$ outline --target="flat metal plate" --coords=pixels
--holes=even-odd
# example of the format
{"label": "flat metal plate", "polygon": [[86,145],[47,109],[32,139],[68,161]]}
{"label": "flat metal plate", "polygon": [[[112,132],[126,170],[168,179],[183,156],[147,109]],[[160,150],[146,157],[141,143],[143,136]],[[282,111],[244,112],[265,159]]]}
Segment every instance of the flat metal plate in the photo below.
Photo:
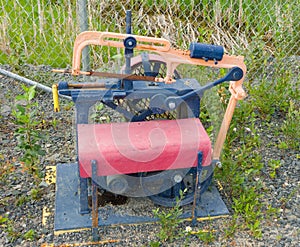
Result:
{"label": "flat metal plate", "polygon": [[[72,163],[70,164],[58,164],[56,168],[56,195],[55,206],[54,229],[55,231],[68,230],[72,230],[91,227],[92,223],[90,214],[83,215],[79,214],[79,201],[78,190],[79,182],[78,163]],[[201,197],[201,199],[197,209],[198,220],[204,219],[208,217],[212,218],[229,215],[229,212],[220,195],[216,187],[212,185]],[[131,215],[124,213],[125,209],[121,214],[111,205],[99,208],[99,226],[104,226],[122,224],[134,224],[154,222],[158,220],[149,216]],[[183,218],[187,219],[191,217],[191,206],[185,206],[184,209]],[[123,207],[121,205],[117,207]]]}

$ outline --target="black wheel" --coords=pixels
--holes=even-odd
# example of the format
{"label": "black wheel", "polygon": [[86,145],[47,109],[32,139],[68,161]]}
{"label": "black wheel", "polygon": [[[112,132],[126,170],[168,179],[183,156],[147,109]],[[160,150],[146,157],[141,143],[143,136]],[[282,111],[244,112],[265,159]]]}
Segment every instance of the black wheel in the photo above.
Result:
{"label": "black wheel", "polygon": [[[172,207],[176,205],[177,201],[180,196],[180,191],[185,192],[183,199],[179,203],[180,207],[181,206],[187,205],[192,203],[194,198],[196,177],[197,176],[196,172],[196,168],[191,168],[182,178],[180,182],[180,170],[174,170],[174,176],[170,176],[170,177],[164,180],[164,183],[169,183],[170,185],[168,189],[160,193],[156,194],[152,193],[149,197],[155,204],[167,207]],[[199,182],[201,186],[200,191],[200,195],[205,192],[211,183],[213,176],[212,166],[203,168],[204,174],[203,172]],[[152,186],[150,178],[149,180],[150,174],[147,177],[147,182],[142,182],[142,185],[145,191],[149,194],[149,190]],[[178,179],[177,184],[174,180],[176,175]]]}

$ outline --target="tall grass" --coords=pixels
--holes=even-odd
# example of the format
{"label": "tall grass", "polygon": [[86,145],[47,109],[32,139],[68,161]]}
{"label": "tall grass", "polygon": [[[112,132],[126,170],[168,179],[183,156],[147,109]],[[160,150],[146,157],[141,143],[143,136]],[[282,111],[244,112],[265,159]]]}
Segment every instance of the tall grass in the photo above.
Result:
{"label": "tall grass", "polygon": [[[104,1],[88,0],[89,30],[125,32],[125,9],[133,9],[133,32],[137,34],[169,38],[173,45],[183,48],[188,48],[190,42],[194,41],[212,43],[224,45],[229,53],[245,55],[250,62],[254,64],[261,59],[272,56],[289,56],[300,53],[298,44],[300,32],[300,26],[299,5],[297,0],[285,1],[265,0],[261,1],[205,0],[158,0],[136,1],[128,0],[114,1],[110,0]],[[21,64],[25,63],[36,64],[46,64],[58,67],[64,67],[70,64],[73,42],[79,31],[77,27],[76,6],[76,0],[59,0],[55,1],[37,0],[23,0],[9,1],[0,0],[1,7],[0,22],[0,50],[0,63]],[[104,56],[108,54],[104,50]]]}
{"label": "tall grass", "polygon": [[0,3],[2,7],[0,24],[1,28],[1,44],[0,63],[6,63],[20,65],[24,63],[56,65],[66,66],[69,62],[72,51],[72,45],[76,35],[76,5],[69,0],[53,2],[42,0],[33,0],[29,1],[25,0],[8,1],[0,0]]}

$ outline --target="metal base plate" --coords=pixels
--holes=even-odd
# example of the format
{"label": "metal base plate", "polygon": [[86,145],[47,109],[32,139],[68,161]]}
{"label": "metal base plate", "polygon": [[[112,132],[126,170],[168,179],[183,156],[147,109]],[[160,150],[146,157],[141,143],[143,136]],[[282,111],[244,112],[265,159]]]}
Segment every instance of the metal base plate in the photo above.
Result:
{"label": "metal base plate", "polygon": [[[73,230],[85,228],[91,228],[92,224],[91,215],[87,214],[83,215],[79,214],[79,201],[78,190],[79,184],[78,163],[73,163],[69,164],[58,164],[56,168],[56,195],[55,206],[54,231]],[[220,195],[216,187],[213,184],[201,197],[200,203],[198,203],[197,214],[199,220],[204,219],[208,217],[212,218],[225,216],[229,214],[229,212]],[[103,207],[99,207],[99,226],[104,226],[122,224],[129,224],[150,223],[158,220],[150,216],[145,216],[129,214],[124,213],[124,211],[121,213],[110,204]],[[191,206],[185,206],[182,217],[188,220],[191,218]],[[149,203],[153,203],[150,200]]]}

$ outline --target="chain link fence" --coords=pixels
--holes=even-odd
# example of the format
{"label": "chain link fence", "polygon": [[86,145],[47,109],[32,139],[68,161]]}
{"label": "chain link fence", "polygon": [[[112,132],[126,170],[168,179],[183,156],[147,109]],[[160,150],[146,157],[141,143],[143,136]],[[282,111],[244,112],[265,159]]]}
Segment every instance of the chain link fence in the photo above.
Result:
{"label": "chain link fence", "polygon": [[[285,59],[300,55],[299,37],[300,33],[300,5],[298,0],[268,0],[258,1],[238,0],[234,1],[218,0],[149,0],[139,1],[123,0],[119,1],[107,0],[33,0],[29,1],[21,0],[0,0],[1,4],[0,35],[0,63],[10,65],[18,71],[23,64],[40,65],[47,65],[53,67],[65,68],[71,65],[72,49],[76,35],[85,29],[90,30],[118,32],[125,33],[125,10],[132,9],[133,34],[160,37],[170,40],[173,46],[186,50],[192,41],[223,45],[229,54],[245,55],[250,74],[262,72],[267,63],[274,59]],[[100,50],[94,49],[90,55],[92,63],[102,63],[114,55],[104,49]],[[36,74],[33,79],[40,80]]]}

